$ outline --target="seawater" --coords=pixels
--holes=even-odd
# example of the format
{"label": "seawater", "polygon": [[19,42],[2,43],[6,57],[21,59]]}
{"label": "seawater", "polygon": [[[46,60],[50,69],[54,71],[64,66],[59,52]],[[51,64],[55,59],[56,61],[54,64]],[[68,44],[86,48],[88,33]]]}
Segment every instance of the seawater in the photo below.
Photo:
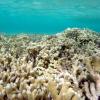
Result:
{"label": "seawater", "polygon": [[100,31],[100,0],[0,0],[0,34],[3,33],[5,33],[9,35],[13,34],[28,33],[37,33],[41,34],[45,33],[50,34],[62,31],[63,30],[66,28],[70,27],[87,28],[91,29],[95,31]]}

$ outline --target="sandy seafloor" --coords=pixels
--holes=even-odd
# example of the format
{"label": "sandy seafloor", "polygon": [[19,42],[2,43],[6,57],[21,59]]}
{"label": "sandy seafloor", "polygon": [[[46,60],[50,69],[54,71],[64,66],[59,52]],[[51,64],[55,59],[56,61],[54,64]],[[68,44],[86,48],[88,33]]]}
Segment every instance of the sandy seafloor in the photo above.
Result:
{"label": "sandy seafloor", "polygon": [[54,35],[31,35],[23,34],[14,36],[10,36],[0,35],[0,100],[100,100],[100,35],[97,33],[90,30],[74,28],[71,29],[69,28],[67,29]]}

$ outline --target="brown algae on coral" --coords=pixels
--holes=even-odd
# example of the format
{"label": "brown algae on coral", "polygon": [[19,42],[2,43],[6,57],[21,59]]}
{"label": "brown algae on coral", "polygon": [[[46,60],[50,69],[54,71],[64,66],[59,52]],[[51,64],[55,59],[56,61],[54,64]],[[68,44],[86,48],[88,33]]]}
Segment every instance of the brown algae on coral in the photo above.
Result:
{"label": "brown algae on coral", "polygon": [[100,35],[97,35],[96,33],[89,30],[83,29],[83,30],[75,28],[71,28],[73,29],[68,29],[62,32],[52,36],[43,36],[35,35],[31,36],[27,35],[23,35],[11,37],[9,37],[1,35],[0,38],[0,100],[99,100],[100,98],[100,48],[99,43],[100,39]]}

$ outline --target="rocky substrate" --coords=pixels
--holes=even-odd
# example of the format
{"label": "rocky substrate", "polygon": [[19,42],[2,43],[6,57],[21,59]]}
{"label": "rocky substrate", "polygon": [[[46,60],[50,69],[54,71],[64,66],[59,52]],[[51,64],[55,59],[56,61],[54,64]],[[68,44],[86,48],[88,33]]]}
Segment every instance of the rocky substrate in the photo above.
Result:
{"label": "rocky substrate", "polygon": [[83,29],[83,30],[75,28],[71,28],[73,29],[68,29],[60,33],[55,34],[57,35],[47,36],[47,35],[40,38],[32,37],[27,35],[23,35],[12,37],[6,37],[1,35],[0,38],[0,100],[100,100],[100,35],[97,35],[95,32],[88,30]]}

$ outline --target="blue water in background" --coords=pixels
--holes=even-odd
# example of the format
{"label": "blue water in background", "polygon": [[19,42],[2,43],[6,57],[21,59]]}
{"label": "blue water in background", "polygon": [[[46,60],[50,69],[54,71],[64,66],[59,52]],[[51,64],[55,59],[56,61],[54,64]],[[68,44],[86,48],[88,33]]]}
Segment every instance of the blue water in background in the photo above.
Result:
{"label": "blue water in background", "polygon": [[7,34],[16,34],[24,32],[25,33],[45,33],[49,34],[59,32],[65,29],[65,28],[72,27],[89,28],[95,31],[96,31],[100,32],[100,0],[0,0],[0,32],[3,32]]}

